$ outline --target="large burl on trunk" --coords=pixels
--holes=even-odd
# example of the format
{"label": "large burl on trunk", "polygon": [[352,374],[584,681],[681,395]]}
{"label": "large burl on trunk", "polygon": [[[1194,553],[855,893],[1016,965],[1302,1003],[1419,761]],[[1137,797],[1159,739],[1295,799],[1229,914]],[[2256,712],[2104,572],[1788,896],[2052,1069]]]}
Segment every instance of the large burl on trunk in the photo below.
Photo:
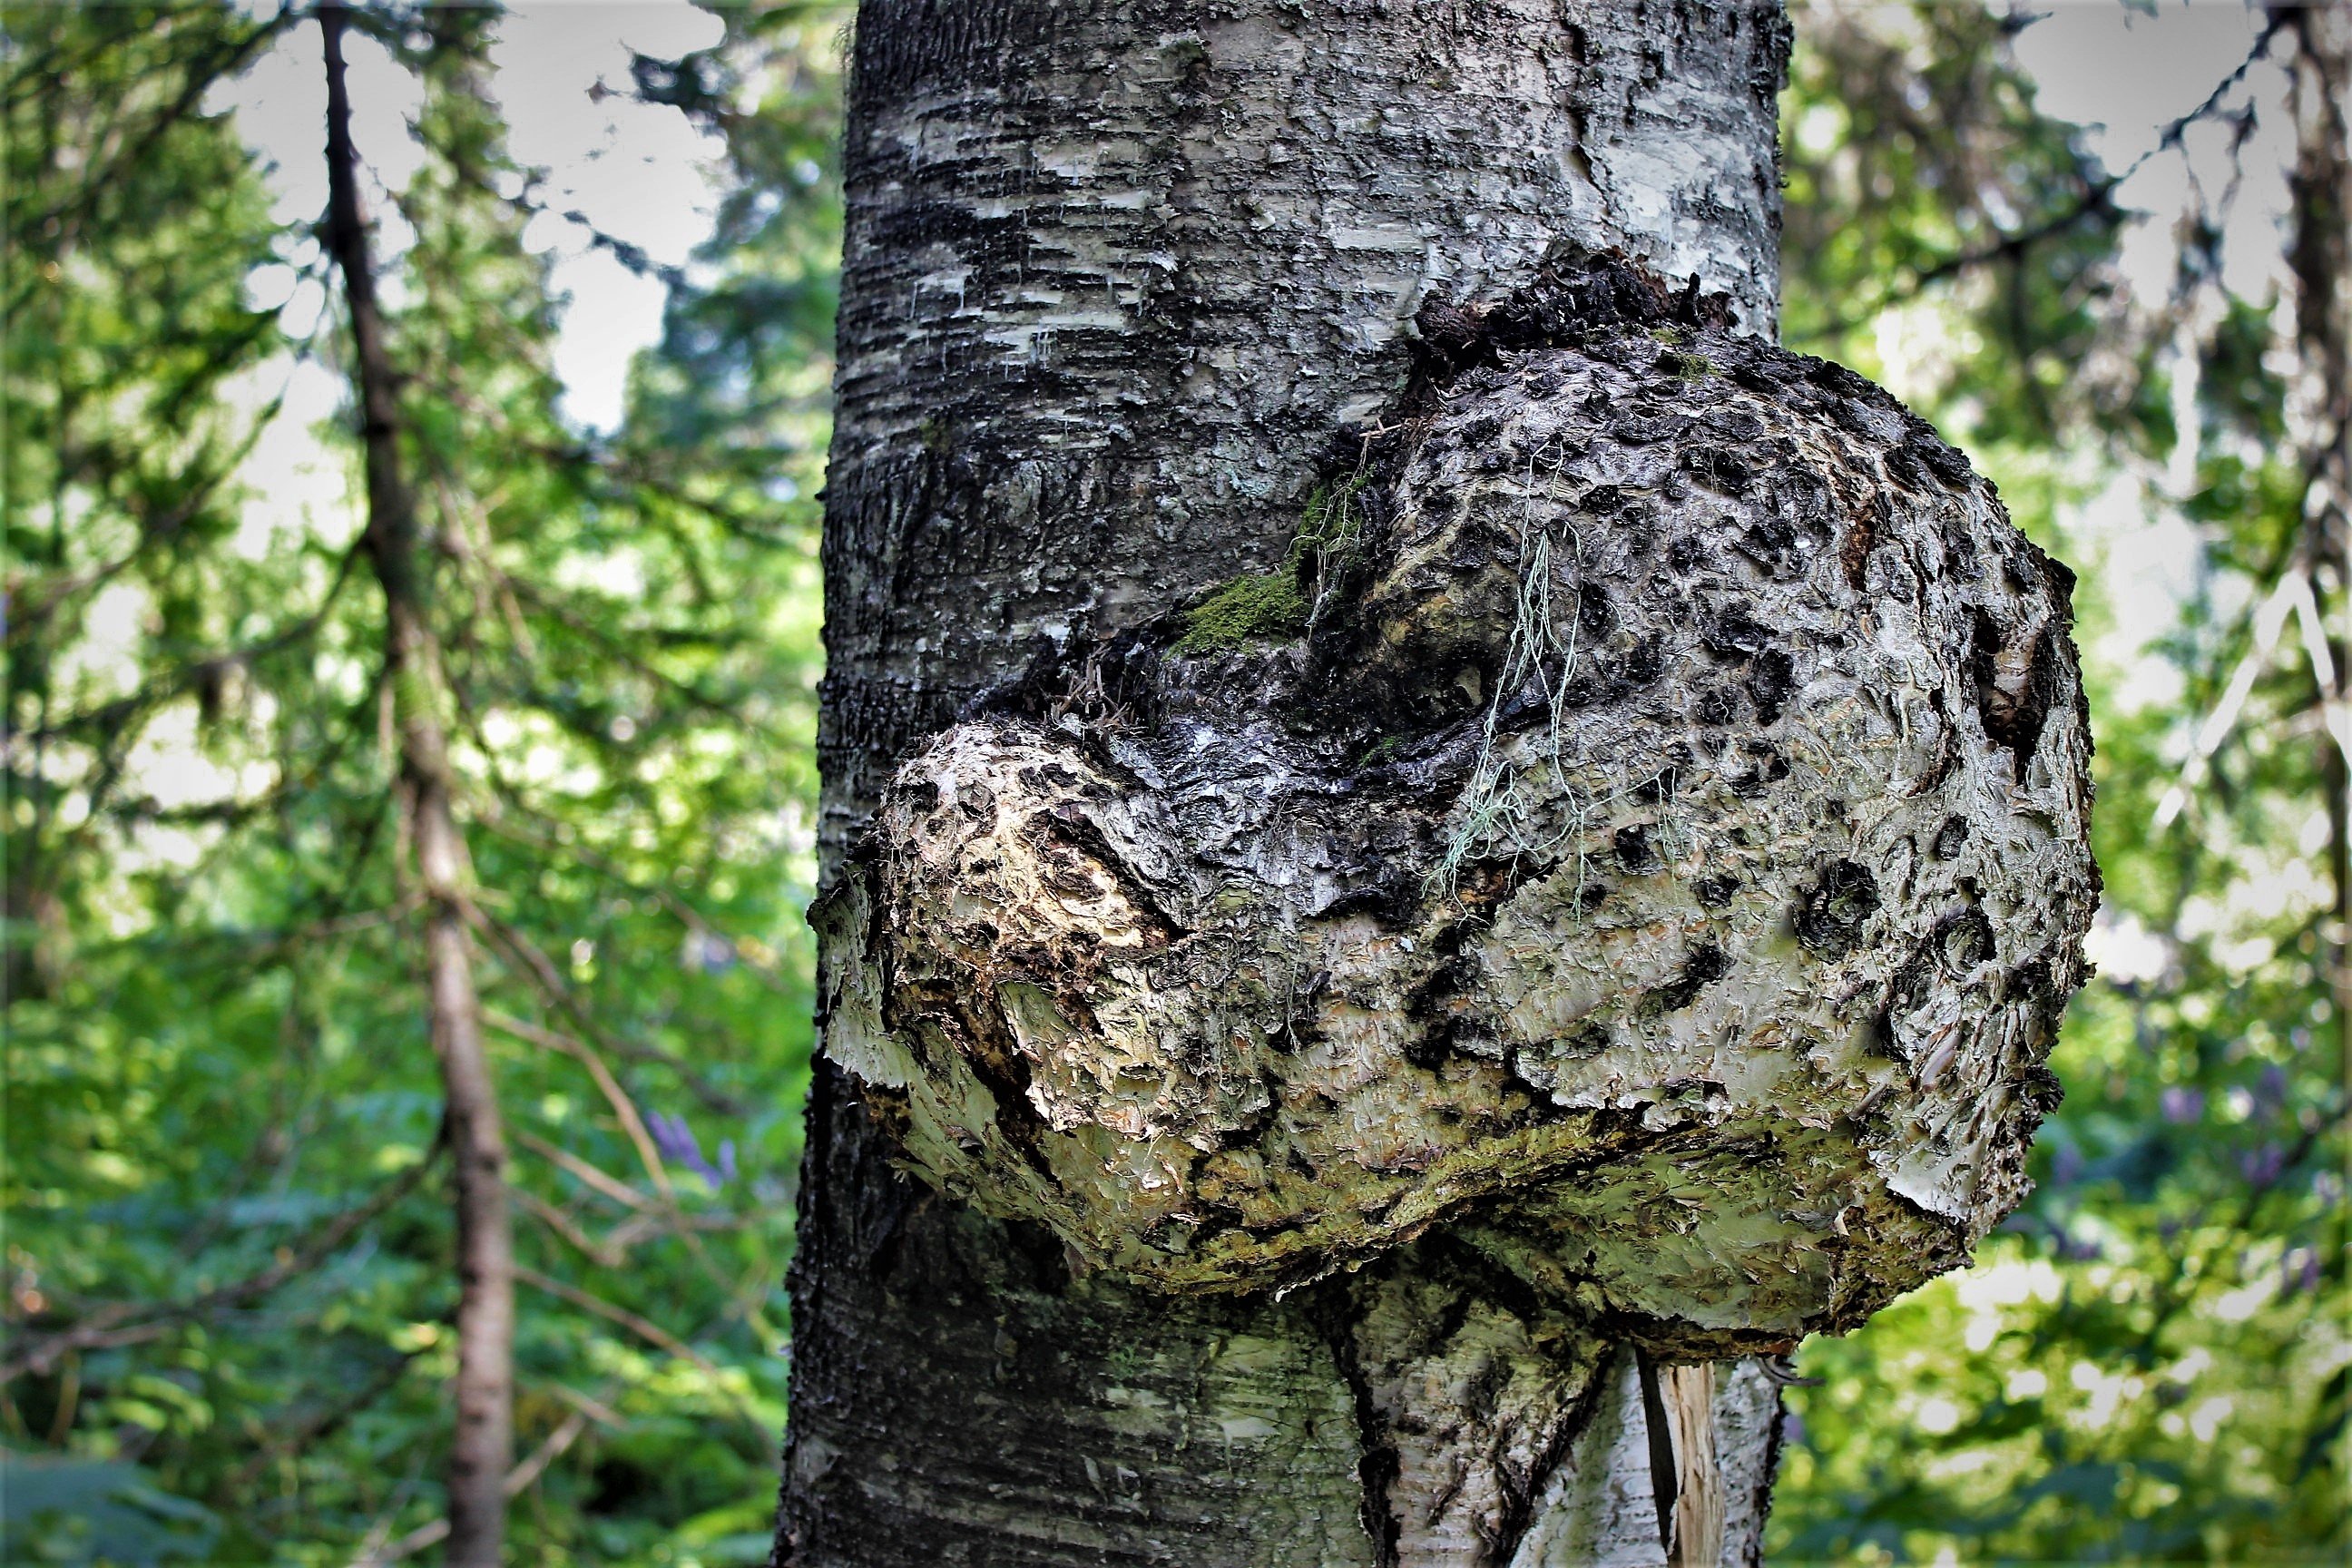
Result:
{"label": "large burl on trunk", "polygon": [[803,1563],[1707,1564],[1752,1561],[1770,1485],[1780,1353],[1954,1265],[2023,1194],[2022,1154],[2056,1088],[2043,1065],[2095,902],[2084,721],[2062,567],[2024,541],[1962,458],[1861,377],[1770,344],[1771,97],[1785,37],[1757,7],[1390,4],[1086,6],[868,5],[856,47],[841,410],[828,513],[827,890],[817,908],[823,1047],[795,1296],[796,1381],[779,1558]]}
{"label": "large burl on trunk", "polygon": [[2042,1066],[2097,897],[2087,842],[2087,742],[2062,567],[2024,540],[1962,457],[1851,372],[1727,333],[1617,259],[1567,257],[1476,320],[1400,409],[1346,438],[1287,563],[1132,633],[1069,645],[904,764],[820,917],[827,1053],[857,1075],[925,1177],[996,1214],[1049,1225],[1078,1261],[1178,1290],[1243,1290],[1307,1284],[1444,1223],[1560,1308],[1609,1314],[1652,1348],[1700,1357],[1784,1349],[1808,1331],[1843,1328],[1958,1260],[2022,1195],[2021,1157],[2056,1085]]}

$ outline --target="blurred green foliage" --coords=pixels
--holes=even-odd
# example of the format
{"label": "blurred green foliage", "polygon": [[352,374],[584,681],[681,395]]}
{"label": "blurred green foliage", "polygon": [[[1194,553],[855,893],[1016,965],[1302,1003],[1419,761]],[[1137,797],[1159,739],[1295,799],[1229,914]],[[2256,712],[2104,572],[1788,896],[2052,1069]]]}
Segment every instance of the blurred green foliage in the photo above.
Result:
{"label": "blurred green foliage", "polygon": [[[281,399],[344,362],[310,214],[283,214],[214,87],[272,49],[302,49],[306,18],[257,8],[0,4],[6,58],[7,1029],[5,1506],[0,1561],[344,1563],[436,1517],[454,1288],[447,1199],[381,698],[382,605],[352,562],[357,456],[346,413],[319,422],[330,472],[305,495],[256,489]],[[2327,982],[2326,772],[2308,669],[2270,658],[2183,812],[2158,827],[2158,805],[2255,638],[2252,614],[2294,560],[2301,506],[2273,303],[2220,290],[2215,214],[2185,226],[2179,288],[2158,311],[2118,288],[2116,180],[2036,106],[2006,48],[2017,24],[1968,5],[1801,12],[1787,127],[1786,337],[1888,381],[1969,448],[2030,531],[2076,563],[2097,736],[2108,973],[2076,1005],[2056,1056],[2070,1095],[2035,1155],[2040,1192],[1969,1270],[1803,1353],[1770,1541],[1775,1562],[2341,1561],[2346,1399],[2341,1041]],[[550,359],[561,302],[521,235],[541,191],[508,156],[484,66],[489,12],[382,5],[358,19],[421,87],[419,174],[394,194],[384,237],[413,468],[426,511],[482,908],[479,959],[519,1188],[520,1452],[563,1445],[516,1500],[517,1561],[706,1563],[763,1561],[784,1391],[782,1292],[808,1038],[817,511],[840,219],[836,157],[840,4],[729,8],[724,43],[680,61],[639,60],[632,90],[720,133],[728,167],[717,235],[671,285],[663,342],[638,360],[621,429],[591,437],[561,419]],[[2130,540],[2061,530],[2087,498],[2171,462],[2190,436],[2197,588],[2154,647],[2128,647],[2103,590]]]}
{"label": "blurred green foliage", "polygon": [[[344,1563],[436,1517],[456,1289],[436,1079],[417,980],[418,942],[382,705],[383,601],[352,552],[361,520],[349,401],[312,430],[325,473],[304,499],[279,405],[345,363],[312,213],[280,214],[218,86],[271,49],[318,60],[307,16],[215,6],[27,5],[0,11],[7,46],[7,1250],[6,1516],[0,1561]],[[480,911],[477,955],[512,1154],[519,1255],[518,1457],[565,1444],[514,1507],[517,1561],[722,1563],[764,1560],[783,1405],[783,1289],[809,1039],[812,759],[819,601],[814,550],[837,247],[835,7],[732,12],[722,45],[638,73],[728,139],[727,222],[673,289],[665,342],[641,360],[619,432],[588,437],[559,417],[551,355],[561,304],[522,237],[540,184],[508,158],[487,62],[493,11],[376,6],[354,19],[415,82],[417,169],[379,212],[410,468],[424,511]],[[289,303],[257,308],[258,278]]]}
{"label": "blurred green foliage", "polygon": [[[1916,1292],[1847,1338],[1810,1343],[1800,1362],[1822,1384],[1796,1390],[1770,1540],[1773,1562],[2344,1562],[2347,1538],[2343,1031],[2326,973],[2335,922],[2320,690],[2289,633],[2178,818],[2158,826],[2159,807],[2255,637],[2256,609],[2290,569],[2309,573],[2332,625],[2345,616],[2344,585],[2297,557],[2304,489],[2284,411],[2294,350],[2277,300],[2231,297],[2219,280],[2226,211],[2186,215],[2174,287],[2156,304],[2131,299],[2116,268],[2127,214],[2074,128],[2042,116],[2008,47],[2021,22],[1968,5],[1801,11],[1798,51],[1782,106],[1788,196],[1784,332],[1791,345],[1845,362],[1895,386],[1992,474],[2021,524],[2082,574],[2077,600],[2097,748],[2095,839],[2107,885],[2099,947],[2107,970],[2075,1004],[2053,1059],[2069,1096],[2037,1143],[2034,1197],[1980,1251],[1976,1268]],[[2159,534],[2077,527],[2125,482],[2126,511],[2186,516],[2196,588],[2151,647],[2120,634],[2135,560]],[[2184,438],[2193,440],[2193,479],[2163,497]],[[2234,243],[2281,244],[2267,226],[2240,226]],[[2240,63],[2214,58],[2214,86]]]}

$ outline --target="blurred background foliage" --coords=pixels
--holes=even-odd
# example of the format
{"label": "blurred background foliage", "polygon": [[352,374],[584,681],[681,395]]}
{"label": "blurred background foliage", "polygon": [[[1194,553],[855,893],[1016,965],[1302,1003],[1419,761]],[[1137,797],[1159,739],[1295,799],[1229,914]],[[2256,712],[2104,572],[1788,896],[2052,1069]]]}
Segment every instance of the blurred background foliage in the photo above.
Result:
{"label": "blurred background foliage", "polygon": [[[383,685],[382,599],[356,565],[358,445],[345,410],[310,432],[332,460],[299,496],[256,488],[291,386],[349,367],[313,214],[287,214],[215,89],[310,29],[303,10],[195,5],[71,6],[1,3],[6,143],[6,1289],[0,1561],[340,1563],[395,1552],[437,1517],[455,1286],[448,1193]],[[2319,668],[2282,628],[2300,593],[2340,646],[2342,559],[2307,540],[2291,300],[2232,289],[2224,245],[2283,241],[2230,223],[2234,181],[2170,220],[2170,288],[2152,302],[2118,270],[2133,216],[2077,129],[2044,115],[2012,50],[2022,20],[1956,3],[1801,11],[1785,115],[1787,341],[1884,379],[1971,450],[2029,531],[2075,564],[2099,753],[2100,962],[2057,1049],[2069,1096],[2036,1152],[2037,1194],[1968,1270],[1802,1353],[1770,1539],[1776,1563],[2342,1561],[2347,1371],[2339,888],[2342,784]],[[715,232],[683,268],[601,232],[591,242],[667,285],[663,337],[635,361],[622,422],[600,433],[567,418],[552,359],[564,302],[524,231],[556,198],[514,158],[485,64],[494,12],[382,5],[354,18],[415,84],[415,174],[377,195],[406,454],[424,510],[478,903],[478,963],[511,1149],[520,1289],[515,1561],[708,1564],[764,1561],[786,1371],[783,1283],[808,1044],[818,514],[840,219],[836,155],[842,5],[730,6],[720,43],[613,85],[714,132],[722,149]],[[2147,532],[2084,522],[2115,495],[2188,532],[2189,588],[2158,616],[2116,600]],[[2260,156],[2235,59],[2211,62],[2217,98],[2177,130]]]}
{"label": "blurred background foliage", "polygon": [[[2210,100],[2156,134],[2159,154],[2190,142],[2227,176],[2191,186],[2184,211],[2150,214],[2169,274],[2153,292],[2127,285],[2119,257],[2136,218],[2079,129],[2043,115],[2012,47],[2029,18],[1966,5],[1799,10],[1799,47],[1782,106],[1787,196],[1784,338],[1883,380],[1960,443],[1995,480],[2021,525],[2078,570],[2077,608],[2097,747],[2095,840],[2107,885],[2093,953],[2104,972],[2076,1001],[2053,1059],[2068,1096],[2036,1145],[2034,1196],[1980,1249],[1976,1268],[1916,1292],[1849,1337],[1810,1342],[1799,1362],[1821,1384],[1793,1391],[1769,1555],[1785,1562],[2342,1562],[2346,1560],[2345,1040],[2341,1002],[2342,763],[2328,731],[2326,663],[2343,664],[2342,520],[2314,539],[2294,405],[2305,365],[2280,260],[2289,235],[2232,209],[2286,110],[2233,54],[2210,59]],[[2188,574],[2179,602],[2150,604],[2140,552],[2177,547]],[[2257,16],[2248,39],[2272,63],[2292,44]],[[2300,593],[2313,610],[2300,636],[2277,615]],[[2270,285],[2252,298],[2231,287],[2246,273]],[[2225,247],[2268,249],[2235,268]]]}
{"label": "blurred background foliage", "polygon": [[[0,1436],[10,1450],[3,1561],[349,1563],[364,1543],[387,1550],[437,1515],[455,1286],[447,1185],[383,669],[383,602],[358,553],[358,445],[344,409],[318,421],[327,469],[303,495],[257,492],[253,458],[305,366],[346,374],[348,352],[313,212],[282,215],[215,87],[272,49],[318,51],[307,13],[263,7],[9,5],[7,43],[7,1359]],[[519,1266],[518,1458],[545,1460],[513,1510],[517,1562],[747,1562],[765,1559],[785,1384],[783,1294],[809,1041],[814,717],[820,613],[815,547],[838,242],[836,6],[731,11],[720,46],[623,82],[719,130],[726,155],[717,235],[671,283],[664,339],[635,365],[622,424],[594,435],[566,422],[551,362],[562,302],[522,234],[546,196],[512,160],[485,63],[494,11],[381,6],[353,17],[412,83],[415,173],[374,202],[409,471],[423,517],[478,902],[477,963],[510,1149]]]}

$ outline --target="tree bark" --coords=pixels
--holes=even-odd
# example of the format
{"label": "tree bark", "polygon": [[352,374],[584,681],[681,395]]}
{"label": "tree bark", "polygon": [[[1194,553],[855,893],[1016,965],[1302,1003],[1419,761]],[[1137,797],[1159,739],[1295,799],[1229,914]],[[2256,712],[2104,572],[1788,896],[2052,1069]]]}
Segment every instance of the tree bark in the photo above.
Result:
{"label": "tree bark", "polygon": [[348,14],[340,0],[326,0],[320,9],[328,89],[329,209],[324,239],[343,279],[352,339],[352,371],[364,455],[368,514],[362,542],[385,598],[384,677],[392,692],[398,737],[401,806],[424,906],[425,979],[430,1033],[445,1086],[445,1136],[451,1150],[456,1194],[459,1297],[454,1432],[447,1475],[447,1562],[461,1568],[495,1568],[501,1560],[512,1436],[513,1266],[501,1122],[482,1032],[467,925],[470,862],[456,816],[442,716],[446,698],[413,498],[401,472],[398,379],[387,348],[362,202],[342,46]]}
{"label": "tree bark", "polygon": [[[829,871],[894,767],[980,692],[1074,638],[1116,632],[1285,556],[1323,449],[1344,423],[1380,410],[1407,373],[1409,324],[1425,296],[1465,299],[1523,282],[1555,239],[1612,247],[1731,296],[1749,327],[1769,333],[1777,289],[1775,106],[1788,36],[1778,5],[1598,5],[1526,0],[1096,5],[1076,0],[868,0],[857,22],[846,162],[849,216],[825,547],[829,659],[820,741]],[[793,1416],[776,1557],[794,1563],[1656,1563],[1666,1560],[1655,1462],[1633,1354],[1603,1332],[1546,1310],[1472,1249],[1439,1231],[1349,1276],[1277,1297],[1174,1298],[1073,1272],[1042,1227],[991,1221],[901,1176],[855,1079],[820,1062],[811,1106],[794,1298]],[[1722,1563],[1757,1559],[1778,1434],[1778,1390],[1759,1362],[1726,1364],[1710,1397]]]}

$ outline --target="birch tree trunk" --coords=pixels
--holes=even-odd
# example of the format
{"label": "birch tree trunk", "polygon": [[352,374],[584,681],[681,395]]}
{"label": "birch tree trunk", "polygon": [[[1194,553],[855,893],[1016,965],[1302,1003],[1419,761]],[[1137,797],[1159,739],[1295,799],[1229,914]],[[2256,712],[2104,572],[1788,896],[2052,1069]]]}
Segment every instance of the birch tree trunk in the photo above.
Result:
{"label": "birch tree trunk", "polygon": [[776,1559],[795,1563],[1706,1564],[1758,1561],[1780,1423],[1772,1353],[1951,1265],[2021,1193],[2022,1147],[2053,1087],[2041,1066],[2095,894],[2084,835],[2087,752],[2058,567],[2023,542],[1965,461],[1858,376],[1769,348],[1776,282],[1775,100],[1788,39],[1779,5],[1502,0],[867,1],[854,51],[837,419],[827,500],[820,1064],[795,1264],[793,1411]]}
{"label": "birch tree trunk", "polygon": [[[1416,308],[1522,282],[1556,239],[1612,247],[1732,296],[1747,323],[1769,332],[1777,290],[1776,98],[1788,37],[1779,5],[1465,0],[1097,5],[1087,0],[867,0],[857,20],[846,164],[850,208],[825,546],[829,661],[821,739],[828,867],[895,764],[979,693],[1060,640],[1133,624],[1285,553],[1324,446],[1397,390]],[[1639,1383],[1631,1355],[1570,1332],[1467,1248],[1434,1237],[1354,1280],[1269,1299],[1189,1300],[1074,1276],[1042,1229],[987,1220],[899,1175],[851,1079],[822,1066],[813,1100],[794,1297],[793,1413],[778,1559],[801,1563],[1502,1564],[1664,1562]],[[1778,1390],[1747,1362],[1715,1380],[1723,1563],[1755,1561],[1774,1459]]]}

